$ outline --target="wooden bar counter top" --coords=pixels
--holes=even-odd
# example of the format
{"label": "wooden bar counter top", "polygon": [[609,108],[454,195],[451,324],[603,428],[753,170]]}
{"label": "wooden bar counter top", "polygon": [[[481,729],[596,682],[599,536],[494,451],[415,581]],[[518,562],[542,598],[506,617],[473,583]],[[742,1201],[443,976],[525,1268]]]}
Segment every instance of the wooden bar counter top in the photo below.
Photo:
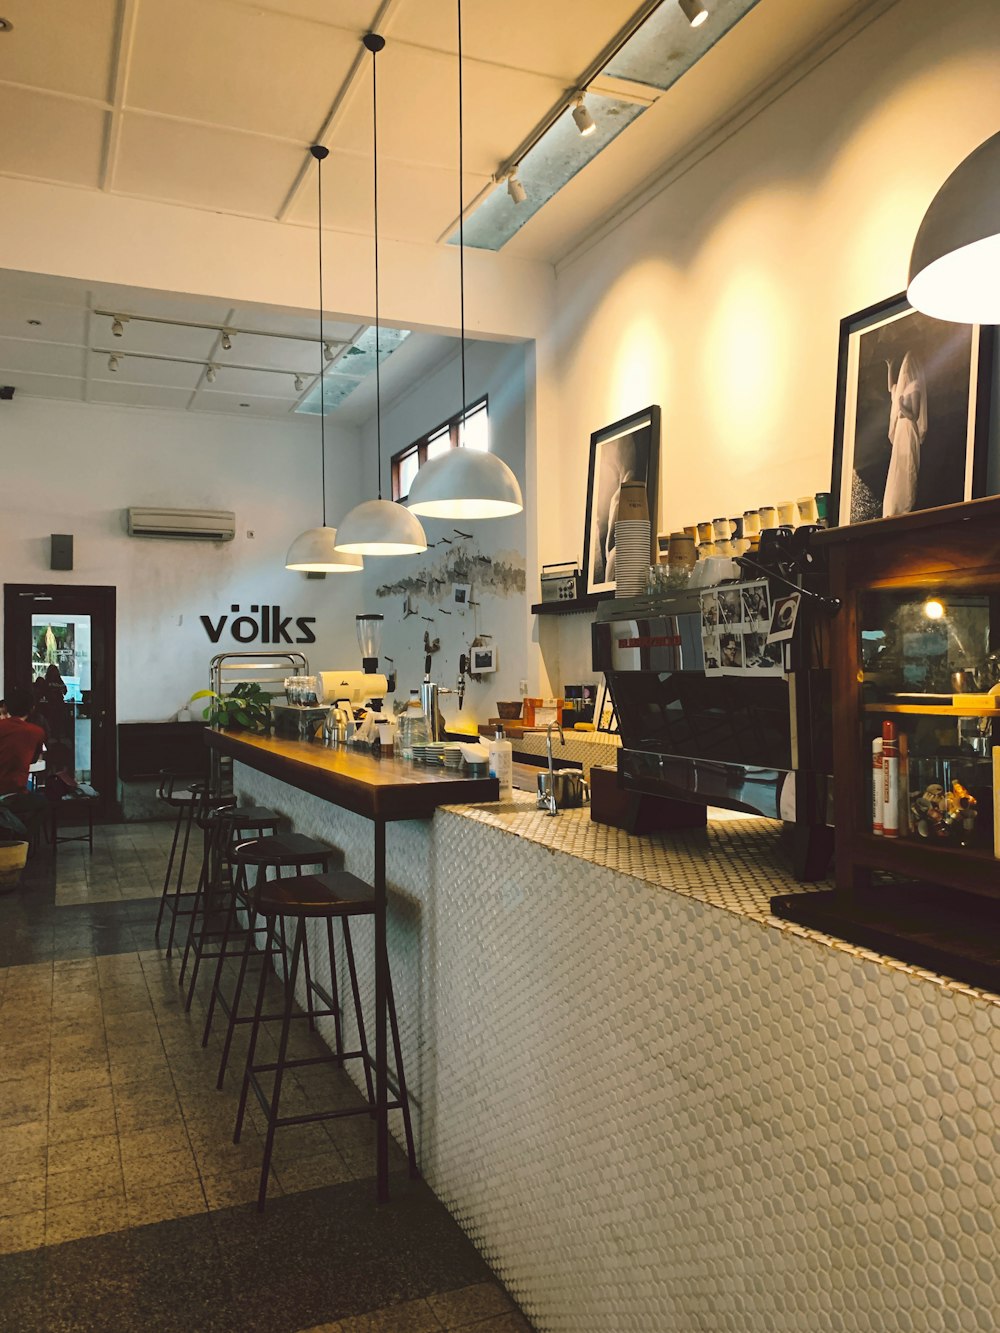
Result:
{"label": "wooden bar counter top", "polygon": [[381,821],[429,818],[440,805],[488,802],[500,799],[497,778],[466,778],[451,770],[430,767],[388,757],[379,758],[366,751],[350,748],[331,749],[314,743],[209,729],[206,733],[207,744],[223,755],[358,814]]}

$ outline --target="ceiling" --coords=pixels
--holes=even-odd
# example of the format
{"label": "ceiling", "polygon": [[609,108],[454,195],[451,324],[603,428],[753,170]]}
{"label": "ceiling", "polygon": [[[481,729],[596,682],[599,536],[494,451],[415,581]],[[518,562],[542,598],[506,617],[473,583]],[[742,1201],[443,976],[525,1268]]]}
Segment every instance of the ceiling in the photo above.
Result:
{"label": "ceiling", "polygon": [[[458,210],[456,0],[15,0],[0,0],[0,15],[14,26],[0,37],[0,120],[13,129],[0,137],[0,174],[301,227],[316,226],[315,168],[307,147],[321,141],[331,149],[324,170],[324,224],[333,231],[372,234],[371,58],[360,43],[370,28],[387,37],[379,68],[380,235],[433,248],[452,232]],[[146,407],[287,417],[309,395],[319,368],[315,312],[229,304],[223,301],[0,272],[0,380],[27,394]],[[626,201],[835,30],[859,15],[879,12],[894,0],[763,0],[667,91],[645,90],[649,108],[527,222],[492,262],[525,257],[555,263],[610,222]],[[491,189],[494,176],[641,6],[635,0],[463,0],[465,204]],[[454,352],[454,339],[414,333],[385,363],[383,394],[391,396]],[[339,420],[362,421],[373,412],[371,375],[335,409]],[[332,325],[327,334],[346,346],[365,328],[363,323]],[[111,314],[156,317],[160,322],[129,321],[121,338],[111,335]],[[222,328],[241,330],[228,353],[220,348]],[[110,354],[124,354],[116,371],[108,370]],[[169,319],[209,328],[176,328]]]}
{"label": "ceiling", "polygon": [[[321,350],[316,313],[259,305],[235,306],[218,300],[114,286],[94,286],[72,280],[0,270],[0,382],[26,395],[127,406],[288,418],[317,384]],[[454,353],[455,339],[414,332],[382,366],[382,394],[387,402]],[[336,419],[354,425],[367,420],[374,410],[374,376],[359,381],[341,370],[337,358],[325,372],[328,386],[341,380],[350,393],[336,409]],[[323,331],[336,357],[362,334],[366,326],[327,321]],[[111,333],[116,314],[124,320],[121,337]],[[222,330],[230,331],[231,350],[222,349]],[[208,366],[216,367],[214,383],[207,380]],[[115,372],[108,367],[111,355],[119,358]]]}
{"label": "ceiling", "polygon": [[[314,170],[306,149],[314,140],[327,144],[325,223],[331,229],[365,234],[371,231],[371,60],[360,40],[374,26],[388,41],[379,61],[380,229],[386,237],[432,245],[451,230],[458,212],[456,0],[68,0],[0,0],[0,14],[14,25],[0,37],[0,120],[18,131],[0,136],[0,173],[202,209],[304,225],[315,223]],[[678,144],[690,139],[840,16],[885,0],[764,0],[667,93],[646,89],[657,105],[573,180],[572,200],[553,199],[515,238],[514,252],[555,260],[590,221],[648,178]],[[464,195],[467,203],[492,186],[494,174],[640,7],[636,0],[464,0]],[[693,105],[679,93],[697,74],[700,87]],[[643,151],[627,150],[633,137]]]}

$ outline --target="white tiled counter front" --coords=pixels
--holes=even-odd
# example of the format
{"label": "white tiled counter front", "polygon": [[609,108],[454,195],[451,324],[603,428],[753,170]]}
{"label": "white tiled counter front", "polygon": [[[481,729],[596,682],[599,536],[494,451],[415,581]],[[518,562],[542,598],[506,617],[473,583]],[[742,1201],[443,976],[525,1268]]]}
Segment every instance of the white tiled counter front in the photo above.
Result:
{"label": "white tiled counter front", "polygon": [[[390,952],[417,1115],[421,1170],[544,1333],[931,1333],[996,1329],[1000,1304],[1000,1126],[1000,1008],[994,998],[769,917],[769,896],[796,887],[778,859],[774,826],[758,820],[712,822],[708,831],[636,839],[592,823],[586,810],[549,819],[524,804],[441,809],[432,822],[389,826]],[[371,874],[370,824],[249,770],[239,769],[239,790],[292,816],[299,828],[343,846],[349,869]]]}

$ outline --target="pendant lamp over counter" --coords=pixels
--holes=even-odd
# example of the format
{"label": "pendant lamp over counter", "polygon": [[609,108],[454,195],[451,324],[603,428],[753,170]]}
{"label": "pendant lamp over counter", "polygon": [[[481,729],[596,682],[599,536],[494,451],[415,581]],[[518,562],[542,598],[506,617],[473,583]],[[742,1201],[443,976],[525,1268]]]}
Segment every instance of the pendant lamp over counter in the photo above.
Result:
{"label": "pendant lamp over counter", "polygon": [[923,217],[912,251],[907,296],[912,306],[933,317],[966,324],[1000,324],[1000,133],[996,133],[965,158],[939,189]]}
{"label": "pendant lamp over counter", "polygon": [[[489,452],[464,448],[458,447],[424,463],[417,471],[406,504],[412,512],[423,516],[466,520],[492,518],[514,514],[523,510],[523,500],[516,476],[503,460]],[[458,40],[459,212],[459,261],[461,332],[462,430],[464,425],[468,403],[466,384],[465,330],[464,225],[464,181],[462,0],[457,0]]]}
{"label": "pendant lamp over counter", "polygon": [[337,551],[353,555],[378,555],[387,556],[418,553],[427,549],[427,539],[417,518],[401,505],[382,498],[381,484],[382,468],[379,333],[380,328],[379,305],[378,164],[377,111],[377,53],[384,48],[385,40],[379,34],[369,33],[362,39],[366,48],[372,55],[374,193],[374,262],[375,282],[376,384],[376,419],[378,470],[378,498],[361,503],[351,510],[342,521],[337,536]]}
{"label": "pendant lamp over counter", "polygon": [[361,571],[364,562],[359,556],[342,552],[336,548],[337,531],[326,524],[325,440],[325,406],[323,376],[325,370],[323,312],[322,191],[322,162],[328,155],[328,149],[320,145],[312,145],[310,152],[317,164],[318,204],[319,296],[320,400],[321,469],[323,526],[307,529],[296,538],[287,552],[285,567],[295,571],[322,573],[343,573]]}

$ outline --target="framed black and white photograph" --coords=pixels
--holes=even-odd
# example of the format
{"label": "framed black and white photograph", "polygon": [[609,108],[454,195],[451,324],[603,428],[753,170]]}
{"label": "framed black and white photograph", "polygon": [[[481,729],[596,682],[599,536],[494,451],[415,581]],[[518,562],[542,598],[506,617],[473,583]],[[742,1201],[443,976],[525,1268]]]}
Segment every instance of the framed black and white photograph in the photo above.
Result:
{"label": "framed black and white photograph", "polygon": [[471,593],[471,585],[463,583],[452,584],[454,605],[463,610],[468,606]]}
{"label": "framed black and white photograph", "polygon": [[622,485],[638,481],[645,485],[652,535],[657,531],[658,470],[660,435],[660,409],[655,405],[591,434],[584,539],[585,592],[590,593],[613,592],[616,586],[615,561],[615,528]]}
{"label": "framed black and white photograph", "polygon": [[988,327],[939,321],[913,309],[902,294],[848,317],[841,322],[831,502],[833,520],[845,525],[966,500],[985,492],[993,330]]}
{"label": "framed black and white photograph", "polygon": [[470,670],[472,674],[483,674],[497,671],[496,652],[495,647],[474,646],[471,650],[471,665]]}

